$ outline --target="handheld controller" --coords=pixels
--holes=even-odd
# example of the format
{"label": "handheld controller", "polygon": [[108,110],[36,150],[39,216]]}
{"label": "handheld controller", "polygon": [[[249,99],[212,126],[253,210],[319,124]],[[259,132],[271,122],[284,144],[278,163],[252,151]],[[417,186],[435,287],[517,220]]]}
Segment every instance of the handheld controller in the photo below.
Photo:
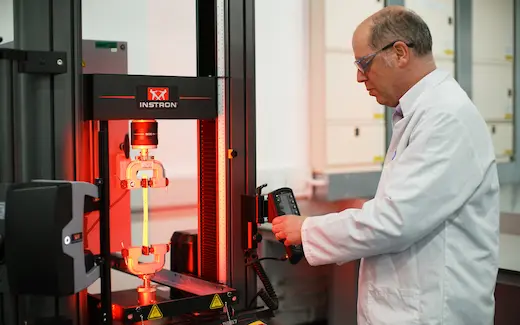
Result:
{"label": "handheld controller", "polygon": [[[299,209],[293,192],[290,188],[285,187],[275,190],[268,194],[269,222],[271,222],[275,217],[292,214],[293,215],[300,215]],[[304,251],[302,245],[291,245],[285,247],[289,262],[292,264],[297,264],[304,256]],[[280,242],[284,243],[284,240],[280,240]]]}

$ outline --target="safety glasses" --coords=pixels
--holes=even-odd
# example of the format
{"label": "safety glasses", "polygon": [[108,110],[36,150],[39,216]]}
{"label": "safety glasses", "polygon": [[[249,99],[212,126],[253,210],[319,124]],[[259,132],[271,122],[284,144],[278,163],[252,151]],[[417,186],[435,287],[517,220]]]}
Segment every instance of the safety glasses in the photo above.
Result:
{"label": "safety glasses", "polygon": [[[382,48],[375,52],[360,58],[354,62],[357,68],[361,73],[366,74],[371,63],[376,56],[378,54],[394,46],[397,42],[401,41],[399,40],[395,40]],[[408,43],[404,43],[409,47],[413,47],[413,43]]]}

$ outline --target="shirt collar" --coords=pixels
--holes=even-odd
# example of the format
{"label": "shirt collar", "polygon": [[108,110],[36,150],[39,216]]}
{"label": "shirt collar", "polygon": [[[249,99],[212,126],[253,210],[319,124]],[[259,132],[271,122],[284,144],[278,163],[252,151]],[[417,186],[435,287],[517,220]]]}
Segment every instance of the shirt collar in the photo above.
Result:
{"label": "shirt collar", "polygon": [[445,71],[439,69],[435,69],[424,77],[407,91],[401,98],[397,107],[396,108],[396,113],[402,112],[400,115],[405,117],[413,112],[415,103],[422,93],[428,89],[431,88],[446,79],[449,75],[449,73]]}

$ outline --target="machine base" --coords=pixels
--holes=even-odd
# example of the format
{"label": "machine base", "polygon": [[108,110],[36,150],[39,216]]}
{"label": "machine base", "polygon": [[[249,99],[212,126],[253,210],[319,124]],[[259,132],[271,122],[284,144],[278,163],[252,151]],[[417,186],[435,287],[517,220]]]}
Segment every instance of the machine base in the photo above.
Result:
{"label": "machine base", "polygon": [[[136,289],[131,289],[127,290],[112,292],[112,309],[114,324],[141,324],[143,320],[147,324],[170,324],[173,317],[183,316],[182,319],[195,315],[205,314],[213,319],[218,319],[219,315],[223,312],[222,308],[211,310],[210,307],[214,296],[200,296],[174,289],[171,289],[172,298],[170,298],[170,290],[167,291],[157,290],[156,295],[157,302],[152,305],[139,305],[138,300],[138,293]],[[101,294],[89,295],[89,315],[99,315],[101,303]],[[222,301],[227,302],[227,295],[223,294],[218,296]],[[94,319],[101,319],[101,318],[94,316]],[[98,324],[91,322],[91,325]]]}
{"label": "machine base", "polygon": [[[209,304],[204,300],[205,296],[198,296],[175,289],[171,289],[171,294],[169,291],[157,290],[157,304],[149,306],[139,306],[137,302],[138,296],[136,289],[112,292],[113,314],[113,325],[187,325],[191,324],[204,325],[229,325],[264,324],[263,322],[255,323],[261,319],[269,319],[273,317],[271,310],[254,310],[232,315],[229,320],[227,313],[223,309],[213,310],[209,309],[212,299]],[[89,325],[97,325],[102,324],[100,314],[101,296],[98,294],[89,294],[88,298],[89,314]],[[227,294],[219,295],[224,302]],[[199,310],[199,312],[194,312],[194,310]]]}

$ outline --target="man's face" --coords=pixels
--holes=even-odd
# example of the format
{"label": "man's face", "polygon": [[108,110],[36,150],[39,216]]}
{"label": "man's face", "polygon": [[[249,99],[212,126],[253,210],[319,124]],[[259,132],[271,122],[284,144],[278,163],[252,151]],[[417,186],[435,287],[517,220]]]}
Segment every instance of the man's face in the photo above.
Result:
{"label": "man's face", "polygon": [[391,62],[392,58],[387,54],[391,54],[392,48],[379,52],[373,49],[369,46],[370,38],[370,29],[368,25],[363,25],[358,28],[354,34],[352,43],[355,57],[356,60],[360,60],[360,64],[364,67],[364,72],[357,70],[357,81],[364,84],[370,96],[374,96],[379,104],[391,107],[397,107],[399,98],[395,95],[394,86],[398,78],[398,71]]}

